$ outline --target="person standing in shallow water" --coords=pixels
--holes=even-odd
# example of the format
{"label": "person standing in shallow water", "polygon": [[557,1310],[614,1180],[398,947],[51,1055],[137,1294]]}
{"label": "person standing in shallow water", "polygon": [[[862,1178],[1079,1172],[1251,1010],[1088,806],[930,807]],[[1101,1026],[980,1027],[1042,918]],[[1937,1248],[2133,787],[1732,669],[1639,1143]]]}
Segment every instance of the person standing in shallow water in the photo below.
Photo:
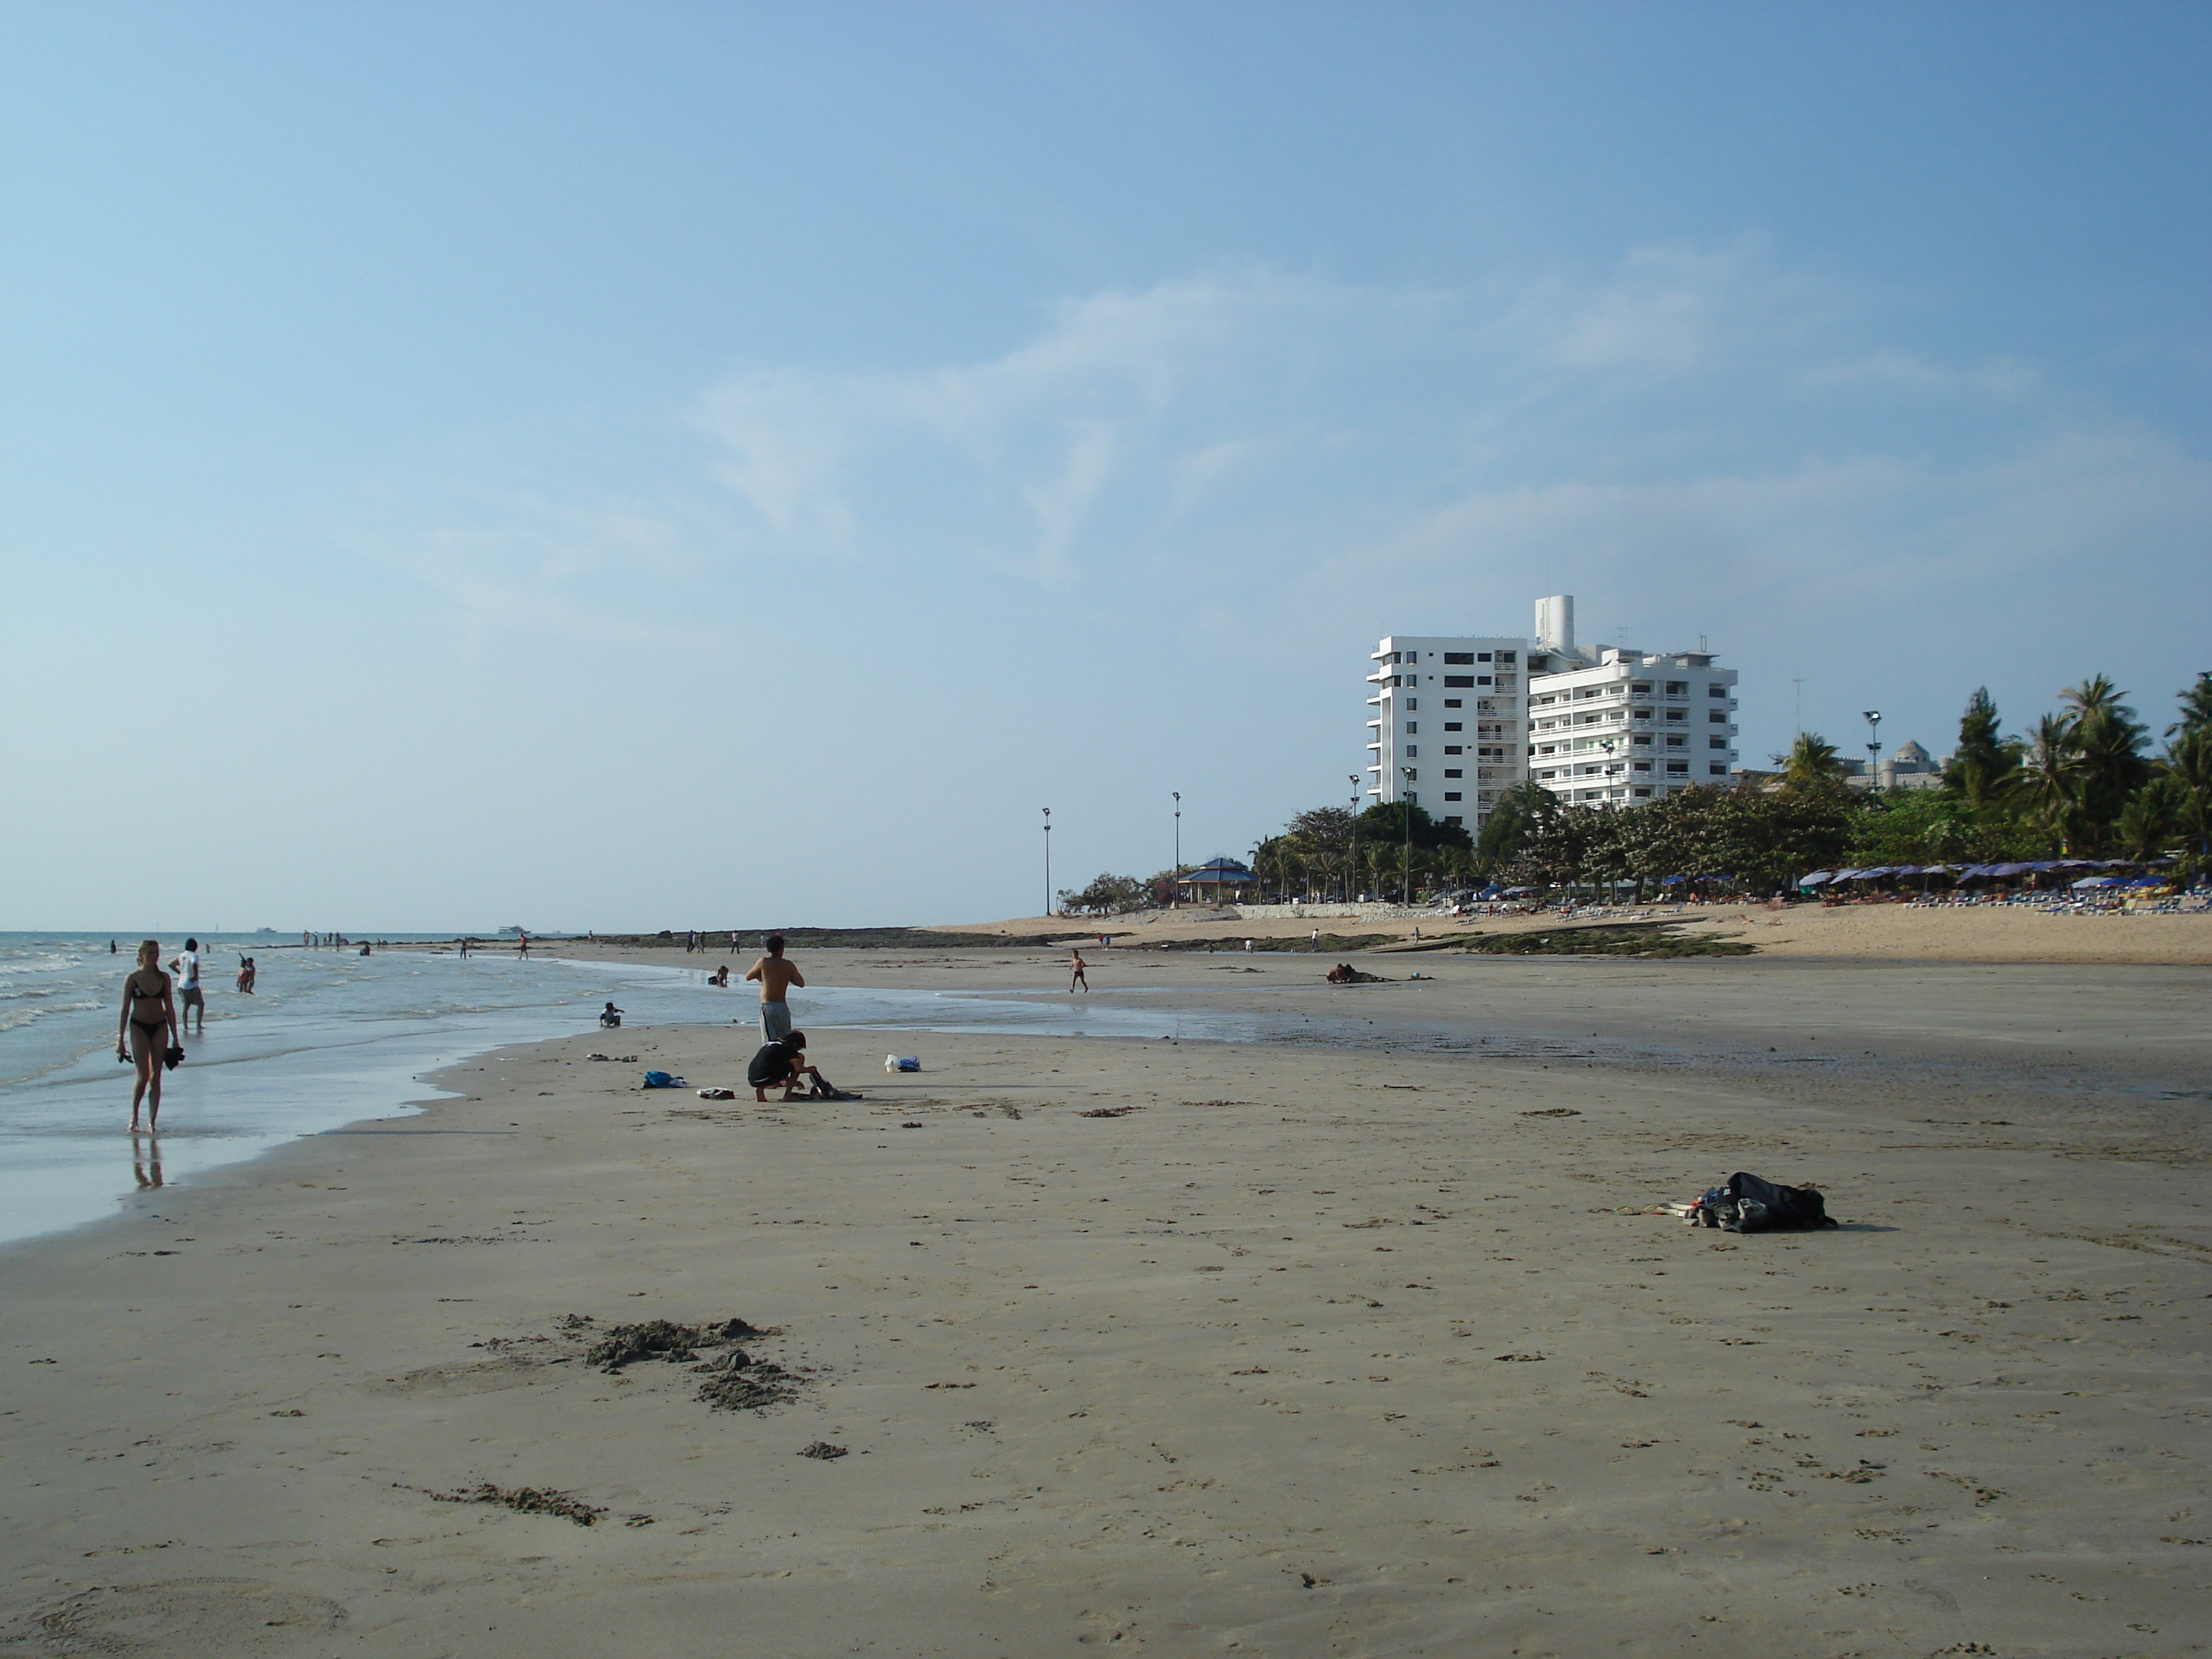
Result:
{"label": "person standing in shallow water", "polygon": [[142,1101],[146,1103],[148,1132],[156,1128],[161,1094],[161,1071],[168,1050],[182,1047],[169,975],[161,969],[158,941],[143,940],[137,952],[138,967],[125,979],[118,1020],[118,1059],[136,1061],[130,1133],[137,1133]]}
{"label": "person standing in shallow water", "polygon": [[1071,994],[1079,986],[1087,994],[1089,988],[1085,973],[1086,964],[1079,950],[1073,950],[1071,953]]}
{"label": "person standing in shallow water", "polygon": [[760,1018],[763,1042],[778,1042],[792,1035],[791,1016],[787,1000],[787,988],[806,986],[802,973],[785,957],[786,940],[781,933],[769,934],[765,941],[767,954],[755,962],[744,976],[746,981],[760,982]]}

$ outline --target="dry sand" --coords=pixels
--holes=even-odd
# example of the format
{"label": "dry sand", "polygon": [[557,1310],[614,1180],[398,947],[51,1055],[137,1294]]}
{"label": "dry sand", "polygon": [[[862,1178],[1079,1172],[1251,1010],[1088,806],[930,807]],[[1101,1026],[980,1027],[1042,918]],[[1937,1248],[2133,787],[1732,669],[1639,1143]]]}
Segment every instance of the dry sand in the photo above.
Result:
{"label": "dry sand", "polygon": [[[737,1087],[751,1037],[725,1027],[633,1030],[499,1052],[445,1077],[463,1096],[132,1201],[121,1218],[7,1252],[3,1655],[1030,1655],[1115,1644],[1169,1654],[2178,1655],[2203,1650],[2212,1555],[2204,1359],[2212,1249],[2204,1177],[2212,1065],[2199,970],[1376,958],[1438,977],[1341,992],[1313,985],[1314,962],[1127,953],[1093,974],[1131,1005],[1286,1022],[1269,1044],[822,1032],[815,1056],[864,1102],[764,1107],[637,1090],[647,1065]],[[795,1378],[796,1397],[760,1411],[714,1410],[695,1361],[592,1369],[586,1347],[617,1322],[739,1318],[775,1333],[736,1346]],[[1824,1186],[1845,1227],[1817,1235],[1725,1237],[1638,1212],[1739,1168]],[[815,981],[1058,988],[1046,951],[811,956]],[[483,1486],[565,1494],[596,1522],[453,1499]],[[886,1078],[889,1048],[929,1068]]]}

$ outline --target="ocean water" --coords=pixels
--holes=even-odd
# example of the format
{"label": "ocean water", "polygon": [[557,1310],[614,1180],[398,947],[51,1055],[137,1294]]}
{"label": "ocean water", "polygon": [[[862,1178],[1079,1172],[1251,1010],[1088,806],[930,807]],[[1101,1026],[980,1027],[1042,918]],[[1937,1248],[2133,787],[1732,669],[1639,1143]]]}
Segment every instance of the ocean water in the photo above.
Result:
{"label": "ocean water", "polygon": [[[108,1216],[124,1198],[364,1117],[391,1115],[434,1092],[419,1080],[428,1072],[495,1047],[593,1030],[603,1002],[616,1001],[632,1026],[750,1020],[756,1003],[752,989],[712,989],[700,969],[576,962],[546,954],[520,961],[509,950],[460,957],[447,950],[305,950],[264,934],[203,937],[202,979],[210,1012],[204,1036],[187,1038],[187,1061],[166,1074],[159,1141],[127,1134],[132,1068],[113,1058],[122,986],[138,939],[88,935],[0,933],[0,1241],[43,1234]],[[812,987],[793,997],[794,1017],[806,1025],[1009,1034],[1225,1037],[1251,1035],[1237,1016],[1040,999]],[[234,989],[238,959],[252,954],[260,971],[254,995]],[[163,965],[182,944],[179,939],[162,939]]]}

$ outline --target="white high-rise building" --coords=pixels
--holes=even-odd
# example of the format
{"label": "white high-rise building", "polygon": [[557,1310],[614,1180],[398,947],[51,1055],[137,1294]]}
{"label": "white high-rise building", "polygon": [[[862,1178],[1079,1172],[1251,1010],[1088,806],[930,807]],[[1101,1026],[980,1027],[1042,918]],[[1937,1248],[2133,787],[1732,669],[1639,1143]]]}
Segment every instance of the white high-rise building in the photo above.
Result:
{"label": "white high-rise building", "polygon": [[1404,799],[1425,809],[1433,818],[1477,833],[1498,797],[1526,777],[1527,641],[1518,637],[1393,636],[1384,637],[1371,657],[1369,732],[1368,794],[1379,803]]}
{"label": "white high-rise building", "polygon": [[1571,596],[1554,596],[1536,601],[1537,638],[1528,652],[1528,775],[1565,801],[1630,805],[1695,785],[1723,782],[1737,764],[1736,671],[1715,668],[1711,653],[1704,651],[1650,654],[1623,647],[1591,652],[1575,644]]}
{"label": "white high-rise building", "polygon": [[1367,793],[1376,801],[1407,800],[1477,834],[1499,795],[1530,776],[1566,801],[1629,805],[1695,785],[1724,781],[1738,763],[1736,672],[1717,668],[1709,651],[1648,654],[1625,647],[1585,650],[1573,640],[1573,597],[1556,594],[1535,602],[1535,639],[1389,635],[1371,655]]}

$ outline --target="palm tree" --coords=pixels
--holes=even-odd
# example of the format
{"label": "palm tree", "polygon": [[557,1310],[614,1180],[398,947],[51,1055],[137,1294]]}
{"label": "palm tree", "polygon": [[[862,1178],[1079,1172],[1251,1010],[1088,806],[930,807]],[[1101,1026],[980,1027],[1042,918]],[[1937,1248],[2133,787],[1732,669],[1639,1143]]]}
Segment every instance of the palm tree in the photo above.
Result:
{"label": "palm tree", "polygon": [[2028,744],[2021,775],[2021,791],[2029,806],[2060,839],[2063,849],[2081,828],[2081,787],[2087,769],[2075,740],[2075,725],[2065,717],[2045,714],[2039,720]]}
{"label": "palm tree", "polygon": [[1844,769],[1836,747],[1814,732],[1800,732],[1787,756],[1776,757],[1783,762],[1787,785],[1801,787],[1842,776]]}
{"label": "palm tree", "polygon": [[2165,735],[2170,739],[2212,728],[2212,671],[2201,672],[2194,684],[2179,695],[2182,720],[2167,728]]}
{"label": "palm tree", "polygon": [[2113,823],[2113,830],[2121,853],[2130,859],[2150,860],[2166,851],[2179,826],[2181,789],[2171,776],[2160,776],[2137,791]]}
{"label": "palm tree", "polygon": [[2201,866],[2212,854],[2212,723],[2185,732],[2172,741],[2161,763],[2164,781],[2172,787],[2177,827],[2186,838],[2195,864]]}
{"label": "palm tree", "polygon": [[2069,711],[2076,747],[2086,766],[2080,789],[2083,817],[2094,833],[2100,834],[2116,819],[2130,798],[2149,781],[2154,769],[2143,753],[2149,735],[2107,676],[2097,675],[2059,694]]}

